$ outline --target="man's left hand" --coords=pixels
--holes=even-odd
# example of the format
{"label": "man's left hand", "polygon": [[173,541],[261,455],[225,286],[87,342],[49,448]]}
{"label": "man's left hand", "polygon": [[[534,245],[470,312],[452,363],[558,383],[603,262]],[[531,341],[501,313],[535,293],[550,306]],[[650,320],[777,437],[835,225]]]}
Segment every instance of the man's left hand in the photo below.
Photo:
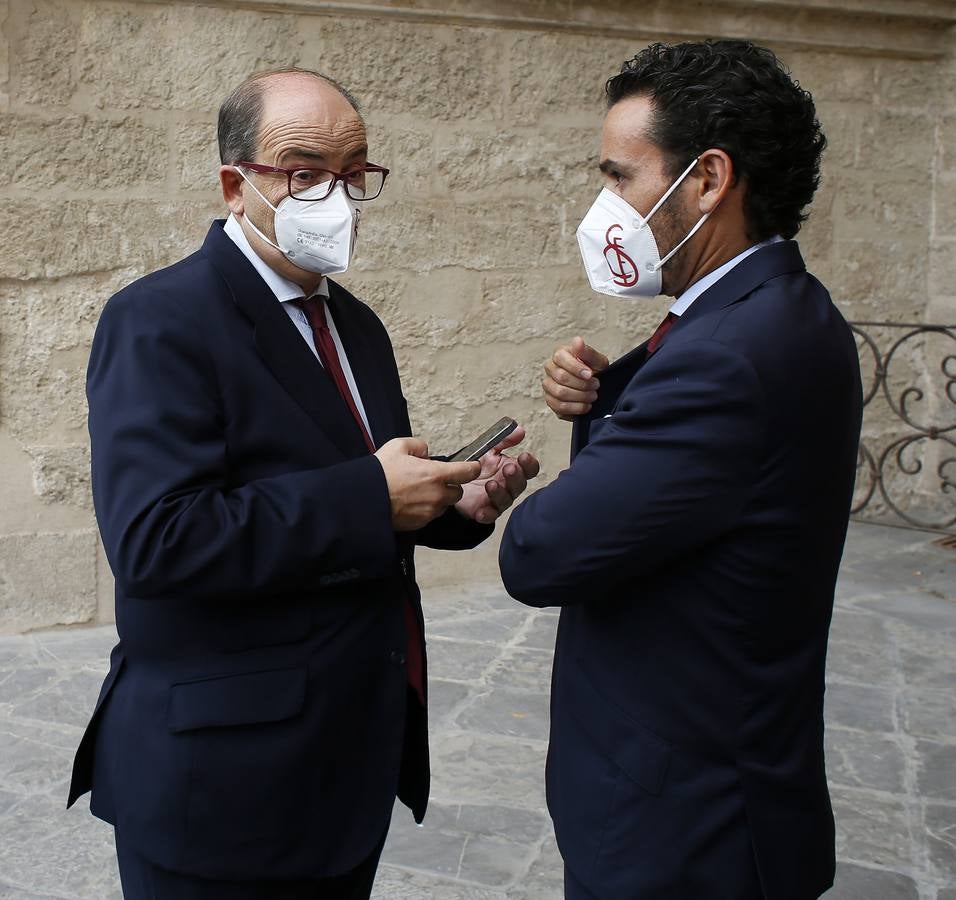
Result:
{"label": "man's left hand", "polygon": [[500,516],[526,488],[528,480],[536,476],[541,468],[538,461],[531,453],[523,452],[516,459],[501,452],[520,443],[525,435],[525,429],[519,425],[510,435],[480,458],[481,472],[478,478],[462,486],[464,496],[454,505],[460,514],[481,524],[490,524]]}

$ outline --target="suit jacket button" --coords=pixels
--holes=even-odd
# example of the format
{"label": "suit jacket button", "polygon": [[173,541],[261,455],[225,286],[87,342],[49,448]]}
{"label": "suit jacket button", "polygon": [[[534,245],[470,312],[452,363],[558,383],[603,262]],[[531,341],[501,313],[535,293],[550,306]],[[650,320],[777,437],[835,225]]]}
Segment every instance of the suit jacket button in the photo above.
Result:
{"label": "suit jacket button", "polygon": [[390,661],[394,664],[399,666],[405,664],[405,655],[399,651],[392,651],[390,654]]}

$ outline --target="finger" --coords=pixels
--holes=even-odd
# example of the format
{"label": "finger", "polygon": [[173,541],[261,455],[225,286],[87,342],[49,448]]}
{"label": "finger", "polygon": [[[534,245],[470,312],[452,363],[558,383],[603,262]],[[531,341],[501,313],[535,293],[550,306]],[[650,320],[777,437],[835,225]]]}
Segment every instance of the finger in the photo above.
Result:
{"label": "finger", "polygon": [[504,478],[505,492],[507,495],[507,505],[509,505],[527,488],[527,479],[522,468],[519,465],[515,464],[504,467]]}
{"label": "finger", "polygon": [[564,386],[579,390],[596,390],[599,386],[598,379],[590,377],[586,378],[580,377],[580,373],[585,370],[581,368],[581,362],[574,357],[569,355],[560,357],[560,363],[552,359],[545,364],[545,369],[547,376],[557,383]]}
{"label": "finger", "polygon": [[499,491],[515,497],[526,488],[527,478],[523,469],[518,460],[505,455],[501,459],[501,466],[493,478],[488,479],[485,483],[485,490],[489,497],[501,500],[498,496]]}
{"label": "finger", "polygon": [[510,494],[508,489],[495,480],[491,480],[486,484],[485,488],[488,499],[495,512],[496,517],[506,510],[512,503],[514,498]]}
{"label": "finger", "polygon": [[410,452],[410,454],[420,458],[427,459],[429,456],[429,450],[427,442],[421,439],[415,438],[411,438],[414,443],[413,449]]}
{"label": "finger", "polygon": [[452,463],[436,462],[435,466],[441,467],[436,470],[436,476],[445,484],[450,486],[465,484],[478,478],[481,473],[481,465],[479,461],[459,462]]}
{"label": "finger", "polygon": [[452,506],[457,503],[462,499],[464,493],[462,487],[458,484],[446,484],[444,487],[444,496],[443,498],[445,506]]}
{"label": "finger", "polygon": [[384,449],[391,444],[401,454],[425,458],[428,456],[428,447],[427,442],[419,438],[411,437],[405,437],[403,438],[396,438],[390,441],[380,449]]}
{"label": "finger", "polygon": [[488,452],[499,453],[506,449],[514,446],[520,443],[524,438],[526,434],[525,429],[520,425]]}
{"label": "finger", "polygon": [[547,377],[558,382],[579,387],[585,387],[590,380],[581,377],[582,365],[577,359],[566,350],[557,350],[555,356],[546,362],[544,367]]}
{"label": "finger", "polygon": [[530,480],[538,475],[540,471],[540,464],[537,458],[529,452],[524,452],[516,459],[524,473],[526,479]]}
{"label": "finger", "polygon": [[593,379],[593,373],[588,366],[584,363],[567,348],[559,348],[552,357],[555,375],[562,370],[570,380],[581,381],[589,384],[593,381],[596,388],[598,384],[597,379]]}
{"label": "finger", "polygon": [[606,369],[609,363],[608,358],[603,354],[586,344],[581,337],[574,337],[571,343],[571,351],[583,364],[591,369],[591,374]]}
{"label": "finger", "polygon": [[591,408],[591,403],[585,403],[553,400],[547,397],[547,404],[557,416],[564,418],[570,418],[587,413]]}
{"label": "finger", "polygon": [[560,384],[547,377],[542,383],[542,388],[547,398],[553,398],[559,402],[570,402],[591,404],[597,400],[598,395],[596,389],[581,390]]}
{"label": "finger", "polygon": [[479,508],[475,513],[474,519],[481,524],[491,524],[499,517],[500,513],[493,505],[487,504]]}

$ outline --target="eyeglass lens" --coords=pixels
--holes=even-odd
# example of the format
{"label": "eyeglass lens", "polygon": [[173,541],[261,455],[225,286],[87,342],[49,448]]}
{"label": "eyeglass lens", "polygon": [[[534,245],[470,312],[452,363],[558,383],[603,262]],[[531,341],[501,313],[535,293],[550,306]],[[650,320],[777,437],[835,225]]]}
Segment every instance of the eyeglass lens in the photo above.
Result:
{"label": "eyeglass lens", "polygon": [[[375,198],[380,194],[384,181],[383,172],[360,170],[343,176],[340,180],[345,186],[350,197],[358,200]],[[295,198],[310,199],[301,195],[324,183],[328,186],[328,193],[332,190],[332,173],[319,170],[304,169],[294,171],[290,178],[290,193]],[[314,194],[311,199],[315,199]]]}

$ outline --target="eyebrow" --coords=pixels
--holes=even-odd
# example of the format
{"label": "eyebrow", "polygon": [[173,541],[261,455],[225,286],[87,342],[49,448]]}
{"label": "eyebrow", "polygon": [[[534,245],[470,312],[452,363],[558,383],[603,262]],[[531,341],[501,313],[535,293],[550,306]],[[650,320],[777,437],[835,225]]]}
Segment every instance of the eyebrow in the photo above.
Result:
{"label": "eyebrow", "polygon": [[[282,154],[284,160],[290,157],[294,157],[301,158],[321,163],[326,163],[326,156],[322,153],[302,148],[292,148]],[[364,144],[355,149],[347,155],[346,160],[368,155],[368,146]]]}
{"label": "eyebrow", "polygon": [[609,174],[613,171],[617,171],[624,175],[631,175],[631,168],[612,159],[605,159],[600,162],[598,167],[601,172],[605,174]]}
{"label": "eyebrow", "polygon": [[325,160],[325,155],[321,153],[300,148],[293,148],[282,155],[286,157],[298,157],[311,160],[320,161],[320,162]]}

